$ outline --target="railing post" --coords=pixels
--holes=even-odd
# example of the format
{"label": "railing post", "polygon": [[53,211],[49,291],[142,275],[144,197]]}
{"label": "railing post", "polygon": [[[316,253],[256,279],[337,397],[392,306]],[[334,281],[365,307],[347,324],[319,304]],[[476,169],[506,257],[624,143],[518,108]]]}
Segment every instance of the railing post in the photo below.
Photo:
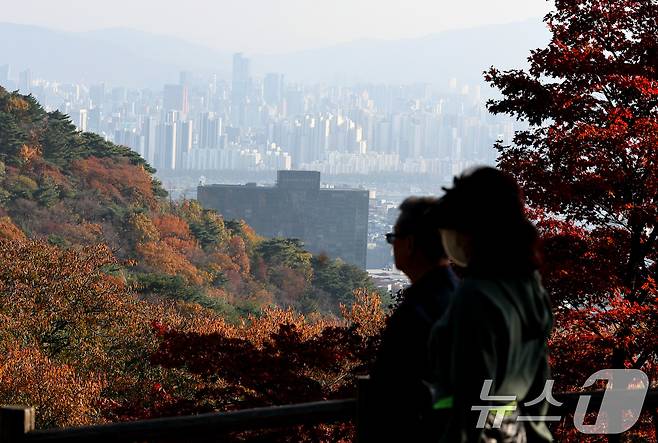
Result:
{"label": "railing post", "polygon": [[23,441],[25,434],[35,429],[35,409],[32,407],[18,406],[0,406],[0,443],[11,443]]}
{"label": "railing post", "polygon": [[370,378],[367,374],[366,376],[359,376],[357,379],[357,410],[356,423],[357,443],[371,443],[371,431],[372,421],[369,400]]}

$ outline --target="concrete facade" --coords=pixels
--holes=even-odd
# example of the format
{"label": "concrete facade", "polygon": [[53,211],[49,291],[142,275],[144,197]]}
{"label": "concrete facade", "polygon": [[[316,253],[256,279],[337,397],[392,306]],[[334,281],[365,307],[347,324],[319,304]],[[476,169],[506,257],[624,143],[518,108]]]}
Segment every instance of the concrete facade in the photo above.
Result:
{"label": "concrete facade", "polygon": [[219,184],[199,186],[197,192],[197,198],[204,207],[215,209],[226,219],[243,219],[260,235],[271,237],[297,238],[303,241],[307,249],[316,254],[325,253],[332,258],[338,258],[364,269],[366,264],[368,214],[368,203],[369,195],[367,190],[347,189],[329,189],[320,187],[320,173],[312,171],[278,171],[276,186],[258,186],[254,184],[238,185],[225,185]]}

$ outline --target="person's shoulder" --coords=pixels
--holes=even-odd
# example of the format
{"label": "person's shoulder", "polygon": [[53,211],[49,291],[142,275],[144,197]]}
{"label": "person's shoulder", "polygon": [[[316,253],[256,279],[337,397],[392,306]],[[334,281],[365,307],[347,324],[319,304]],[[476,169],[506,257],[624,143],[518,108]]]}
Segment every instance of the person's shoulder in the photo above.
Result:
{"label": "person's shoulder", "polygon": [[541,295],[545,294],[545,290],[541,284],[541,278],[537,272],[507,276],[485,277],[469,277],[465,279],[460,289],[464,294],[468,294],[472,297],[483,297],[489,299],[497,304],[514,303],[519,298],[523,299],[536,294]]}
{"label": "person's shoulder", "polygon": [[431,273],[432,278],[435,283],[439,283],[443,286],[448,286],[455,287],[459,283],[459,279],[451,267],[447,265],[445,266],[437,266]]}
{"label": "person's shoulder", "polygon": [[394,328],[392,329],[398,328],[403,326],[407,323],[411,322],[415,314],[414,303],[408,298],[403,298],[393,309],[386,320],[386,327],[389,329]]}
{"label": "person's shoulder", "polygon": [[428,273],[426,277],[422,279],[416,287],[412,288],[414,291],[413,296],[409,299],[423,305],[432,306],[439,305],[443,306],[451,297],[459,286],[459,280],[452,269],[448,266],[442,266],[434,269]]}
{"label": "person's shoulder", "polygon": [[410,299],[407,299],[400,303],[389,318],[387,323],[391,325],[390,328],[398,328],[423,330],[435,322],[440,316],[437,307],[433,305],[437,303],[427,296]]}
{"label": "person's shoulder", "polygon": [[527,275],[511,276],[490,276],[492,277],[469,276],[464,279],[458,290],[459,295],[463,295],[472,300],[479,300],[488,299],[494,301],[500,298],[503,293],[524,292],[536,281],[533,273]]}
{"label": "person's shoulder", "polygon": [[455,292],[455,302],[467,304],[468,303],[483,301],[491,297],[492,293],[496,291],[495,283],[487,279],[472,277],[465,277]]}
{"label": "person's shoulder", "polygon": [[456,291],[452,301],[453,315],[460,317],[466,316],[470,317],[485,318],[494,314],[500,309],[499,303],[496,302],[499,290],[495,282],[488,279],[470,277],[466,277]]}

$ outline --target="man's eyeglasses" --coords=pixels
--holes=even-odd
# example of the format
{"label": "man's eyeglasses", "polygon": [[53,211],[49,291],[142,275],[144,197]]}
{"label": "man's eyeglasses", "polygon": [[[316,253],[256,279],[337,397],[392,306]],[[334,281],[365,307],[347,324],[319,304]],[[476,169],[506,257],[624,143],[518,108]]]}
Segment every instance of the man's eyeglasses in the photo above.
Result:
{"label": "man's eyeglasses", "polygon": [[396,238],[400,238],[403,236],[400,234],[398,234],[391,232],[387,233],[386,232],[385,236],[387,243],[393,245]]}

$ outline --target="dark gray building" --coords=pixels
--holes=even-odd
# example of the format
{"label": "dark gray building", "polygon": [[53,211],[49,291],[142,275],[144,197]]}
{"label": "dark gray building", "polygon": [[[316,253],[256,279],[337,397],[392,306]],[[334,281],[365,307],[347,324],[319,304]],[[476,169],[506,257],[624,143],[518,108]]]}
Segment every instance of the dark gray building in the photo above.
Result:
{"label": "dark gray building", "polygon": [[217,210],[227,219],[243,219],[261,235],[269,237],[297,238],[303,241],[307,249],[314,253],[324,253],[333,258],[338,258],[365,269],[366,259],[369,194],[367,190],[320,188],[320,173],[312,171],[278,171],[276,185],[266,187],[253,184],[241,185],[224,185],[220,184],[199,186],[197,196],[203,206]]}

